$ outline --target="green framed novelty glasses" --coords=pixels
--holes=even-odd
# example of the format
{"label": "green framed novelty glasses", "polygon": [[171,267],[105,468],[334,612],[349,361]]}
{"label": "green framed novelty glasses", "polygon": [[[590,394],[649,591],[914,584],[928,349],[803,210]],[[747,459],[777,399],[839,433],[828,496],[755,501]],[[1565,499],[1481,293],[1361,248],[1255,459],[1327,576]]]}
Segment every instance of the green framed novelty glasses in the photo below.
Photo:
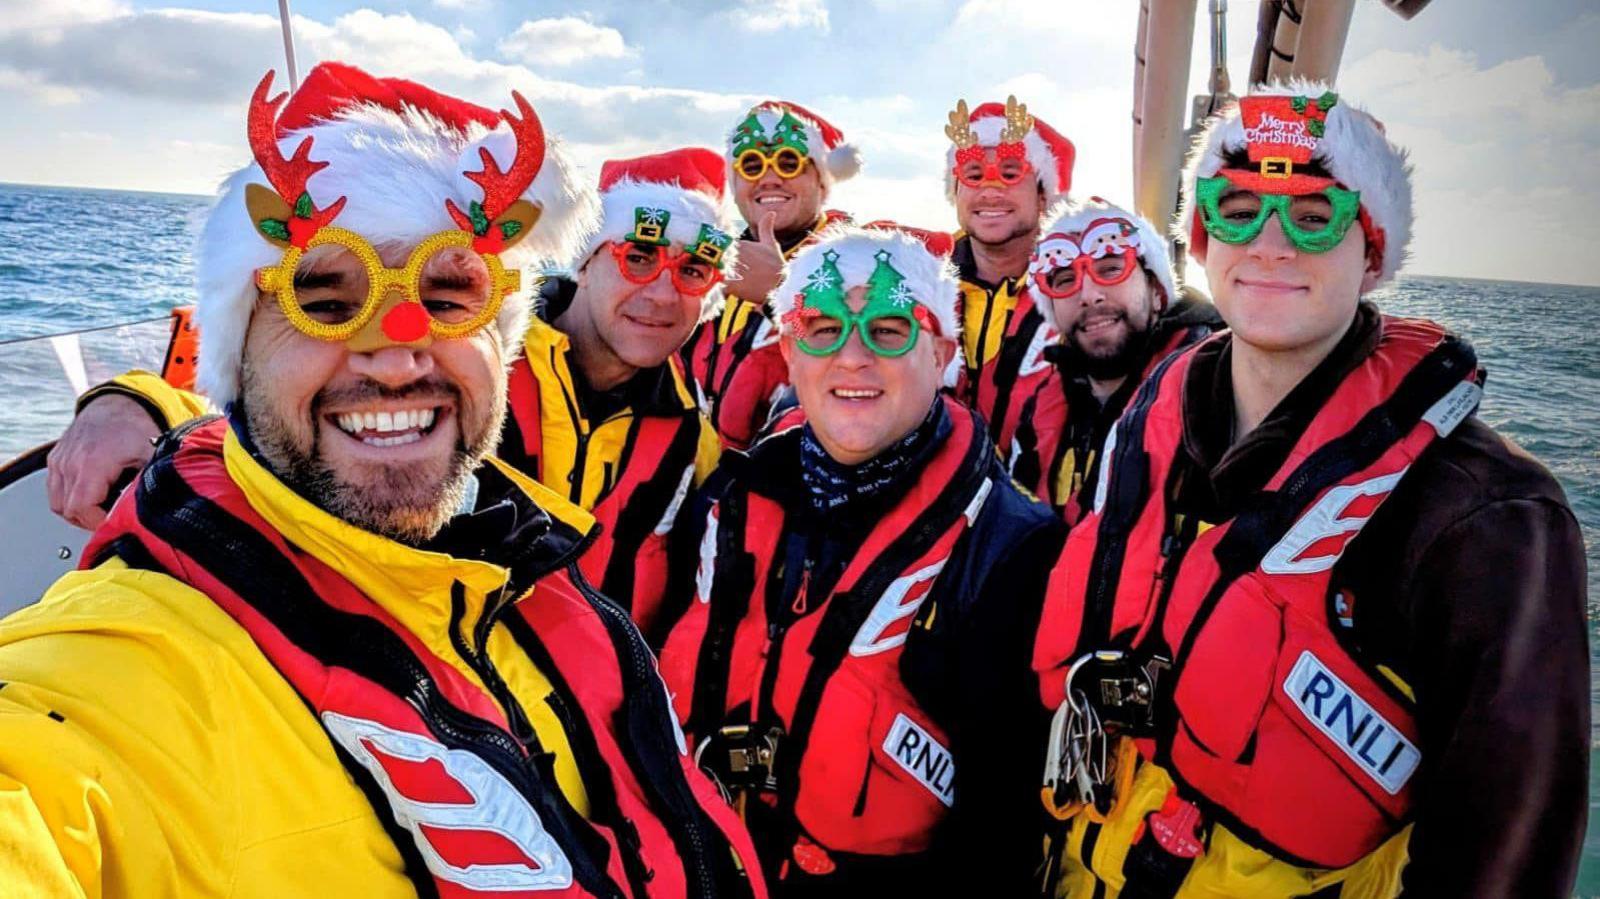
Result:
{"label": "green framed novelty glasses", "polygon": [[878,356],[892,358],[905,355],[916,346],[922,327],[922,320],[917,314],[920,308],[901,275],[892,265],[889,250],[877,250],[875,267],[866,284],[865,302],[859,312],[850,310],[842,275],[837,266],[838,252],[827,250],[822,265],[812,272],[794,307],[784,316],[798,348],[806,354],[820,357],[837,353],[844,347],[853,331],[859,332],[863,344]]}
{"label": "green framed novelty glasses", "polygon": [[1233,185],[1226,175],[1197,179],[1196,193],[1201,221],[1208,235],[1228,244],[1246,244],[1259,237],[1269,215],[1276,214],[1286,238],[1298,251],[1316,254],[1328,252],[1341,243],[1349,229],[1359,219],[1360,193],[1331,185],[1319,191],[1301,195],[1271,194],[1245,190],[1227,193]]}

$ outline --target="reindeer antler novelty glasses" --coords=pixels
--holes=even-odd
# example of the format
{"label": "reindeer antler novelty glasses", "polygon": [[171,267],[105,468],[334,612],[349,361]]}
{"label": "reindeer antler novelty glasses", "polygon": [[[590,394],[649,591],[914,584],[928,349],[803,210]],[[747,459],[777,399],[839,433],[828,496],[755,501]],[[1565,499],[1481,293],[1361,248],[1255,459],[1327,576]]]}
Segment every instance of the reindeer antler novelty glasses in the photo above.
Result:
{"label": "reindeer antler novelty glasses", "polygon": [[[486,147],[478,147],[483,169],[463,174],[482,189],[484,200],[471,202],[465,213],[449,198],[444,207],[459,229],[440,232],[420,242],[401,268],[386,267],[367,238],[331,224],[346,204],[343,196],[325,208],[318,208],[306,188],[309,177],[329,164],[309,159],[313,138],[306,136],[287,160],[280,152],[276,138],[277,113],[288,94],[266,99],[274,75],[268,71],[252,97],[248,118],[249,144],[271,187],[247,184],[245,202],[259,234],[285,251],[278,264],[256,270],[257,287],[274,294],[286,318],[301,332],[325,341],[351,341],[362,349],[468,336],[494,320],[506,295],[520,289],[520,272],[506,269],[498,255],[526,235],[537,222],[541,209],[520,197],[538,173],[546,156],[542,124],[521,94],[512,93],[519,115],[501,111],[517,142],[511,165],[503,170]],[[359,263],[359,274],[330,264],[342,249]]]}

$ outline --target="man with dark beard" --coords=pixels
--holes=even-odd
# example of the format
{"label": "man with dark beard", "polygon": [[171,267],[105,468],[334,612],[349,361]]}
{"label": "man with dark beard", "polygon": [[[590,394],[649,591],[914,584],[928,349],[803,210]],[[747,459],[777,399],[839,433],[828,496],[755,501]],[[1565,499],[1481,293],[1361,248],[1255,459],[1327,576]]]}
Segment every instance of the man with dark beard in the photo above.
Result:
{"label": "man with dark beard", "polygon": [[171,432],[84,550],[84,569],[62,578],[39,603],[0,622],[0,877],[6,895],[211,896],[471,896],[537,892],[613,897],[764,896],[752,849],[738,822],[690,761],[647,647],[624,613],[587,584],[574,562],[596,531],[590,514],[492,456],[507,408],[507,367],[522,342],[531,302],[520,271],[538,255],[558,254],[582,225],[581,189],[525,99],[501,114],[410,83],[324,62],[285,105],[263,78],[248,108],[254,163],[229,178],[203,229],[197,253],[201,389],[228,411]]}
{"label": "man with dark beard", "polygon": [[961,281],[962,363],[955,396],[984,416],[997,448],[1010,446],[1021,402],[1049,372],[1042,352],[1055,338],[1027,290],[1027,268],[1045,210],[1068,194],[1076,151],[1071,142],[1010,97],[1004,103],[984,103],[969,112],[965,100],[959,102],[945,130],[952,143],[947,159],[946,192],[956,209],[959,226],[952,257]]}
{"label": "man with dark beard", "polygon": [[1013,476],[1058,510],[1070,525],[1081,516],[1083,485],[1094,483],[1095,459],[1110,429],[1149,370],[1173,351],[1200,340],[1223,325],[1210,302],[1182,296],[1176,287],[1165,241],[1146,219],[1095,198],[1084,204],[1067,206],[1055,219],[1034,252],[1029,268],[1031,288],[1047,326],[1060,334],[1059,343],[1044,351],[1053,370],[1020,405],[1019,423],[1008,453]]}

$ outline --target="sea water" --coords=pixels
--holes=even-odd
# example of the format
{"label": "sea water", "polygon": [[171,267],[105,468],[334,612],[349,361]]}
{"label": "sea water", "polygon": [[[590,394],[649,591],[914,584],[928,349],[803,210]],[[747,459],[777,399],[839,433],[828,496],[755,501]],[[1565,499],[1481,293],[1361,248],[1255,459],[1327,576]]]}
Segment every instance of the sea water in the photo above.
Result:
{"label": "sea water", "polygon": [[[75,341],[90,383],[133,365],[159,367],[168,331],[163,319],[172,306],[193,301],[192,244],[210,201],[202,197],[0,184],[0,462],[59,433],[71,415],[73,391],[60,359],[74,350],[37,337],[98,327]],[[1410,276],[1375,298],[1387,313],[1432,318],[1471,340],[1489,374],[1480,416],[1544,462],[1560,481],[1583,528],[1590,572],[1589,605],[1592,630],[1600,603],[1600,341],[1595,338],[1600,289],[1532,283]],[[1591,826],[1577,892],[1600,897],[1600,767],[1591,767]],[[154,319],[143,326],[107,327]],[[1600,714],[1595,714],[1596,739],[1600,741]],[[1591,629],[1591,651],[1600,645]]]}

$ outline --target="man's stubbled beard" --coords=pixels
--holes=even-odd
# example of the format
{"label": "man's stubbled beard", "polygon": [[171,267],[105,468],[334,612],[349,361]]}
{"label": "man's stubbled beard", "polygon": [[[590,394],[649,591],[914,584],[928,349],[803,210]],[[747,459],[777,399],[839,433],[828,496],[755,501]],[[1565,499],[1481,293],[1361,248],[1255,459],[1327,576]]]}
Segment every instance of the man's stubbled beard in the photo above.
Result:
{"label": "man's stubbled beard", "polygon": [[1144,331],[1131,332],[1120,346],[1108,354],[1090,354],[1083,349],[1078,340],[1079,335],[1075,327],[1064,342],[1065,359],[1073,371],[1080,372],[1097,381],[1108,381],[1133,374],[1135,369],[1141,365],[1148,351],[1155,329],[1157,318],[1153,315]]}
{"label": "man's stubbled beard", "polygon": [[[361,528],[408,545],[419,545],[434,536],[462,506],[472,474],[497,447],[506,414],[504,374],[499,377],[487,417],[469,408],[457,387],[436,376],[396,389],[367,380],[355,386],[320,392],[312,401],[309,446],[304,446],[291,427],[277,417],[269,400],[271,386],[261,384],[246,364],[241,389],[249,433],[261,457],[277,477],[299,495],[330,514]],[[357,484],[341,480],[320,454],[319,443],[324,422],[321,414],[330,402],[356,403],[379,399],[451,400],[457,417],[457,443],[448,457],[401,466],[362,465]],[[487,418],[474,434],[467,431],[472,417]]]}

